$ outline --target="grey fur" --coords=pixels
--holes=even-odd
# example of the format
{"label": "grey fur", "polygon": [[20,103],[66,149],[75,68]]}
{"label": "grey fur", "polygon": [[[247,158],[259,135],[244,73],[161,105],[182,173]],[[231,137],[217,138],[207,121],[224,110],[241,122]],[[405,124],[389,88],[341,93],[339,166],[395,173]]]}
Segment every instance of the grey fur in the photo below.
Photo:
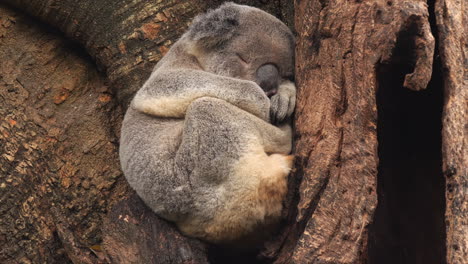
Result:
{"label": "grey fur", "polygon": [[[120,148],[120,158],[123,171],[129,183],[148,206],[158,215],[176,223],[185,234],[216,243],[222,243],[234,241],[252,232],[260,225],[273,223],[279,219],[282,203],[286,189],[286,177],[291,166],[291,128],[285,120],[293,113],[295,102],[295,85],[286,80],[293,75],[294,43],[292,34],[284,24],[272,16],[258,9],[228,2],[217,9],[197,17],[189,29],[156,66],[150,77],[137,93],[123,120]],[[279,87],[272,87],[278,91],[270,100],[258,83],[257,69],[266,64],[275,64]],[[281,125],[271,125],[270,119]]]}

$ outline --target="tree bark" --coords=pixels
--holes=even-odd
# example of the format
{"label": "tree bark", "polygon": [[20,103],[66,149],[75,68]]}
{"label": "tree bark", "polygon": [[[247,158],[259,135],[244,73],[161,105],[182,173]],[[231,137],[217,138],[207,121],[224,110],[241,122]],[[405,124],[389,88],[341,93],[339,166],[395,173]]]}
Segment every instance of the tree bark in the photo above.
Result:
{"label": "tree bark", "polygon": [[121,120],[122,112],[116,106],[110,89],[86,55],[74,44],[53,33],[48,33],[44,26],[38,27],[36,22],[1,6],[0,11],[0,214],[0,263],[69,263],[71,259],[96,259],[91,250],[84,251],[78,250],[82,244],[85,249],[100,244],[102,220],[114,203],[126,195],[128,189],[119,169],[117,146],[117,138],[110,129]]}
{"label": "tree bark", "polygon": [[443,170],[446,181],[446,205],[445,220],[447,235],[446,241],[447,251],[447,263],[463,264],[468,260],[468,141],[467,128],[468,116],[467,112],[468,90],[468,30],[467,26],[468,18],[468,5],[466,1],[440,0],[435,3],[435,13],[440,43],[440,54],[442,63],[444,84],[444,100],[443,119],[442,142]]}
{"label": "tree bark", "polygon": [[[298,105],[296,109],[296,165],[297,171],[293,177],[300,180],[298,187],[297,205],[287,226],[287,234],[280,247],[277,263],[379,263],[379,259],[368,259],[368,231],[377,202],[377,169],[379,153],[377,144],[378,134],[378,106],[376,100],[378,90],[397,89],[402,86],[416,91],[425,89],[431,78],[434,49],[434,39],[431,33],[427,5],[422,1],[302,1],[295,2],[296,27],[298,34],[296,55],[298,94]],[[382,76],[389,70],[400,71],[390,65],[410,65],[403,73],[401,81],[387,88]],[[273,247],[271,252],[278,252],[278,247]]]}
{"label": "tree bark", "polygon": [[[295,169],[290,179],[286,222],[282,232],[261,251],[265,263],[464,263],[468,257],[466,141],[467,58],[467,5],[461,0],[357,1],[336,1],[296,0],[294,9],[291,1],[266,1],[244,0],[235,2],[257,6],[274,14],[291,26],[293,17],[297,33],[296,72],[298,91],[295,126]],[[0,262],[11,263],[122,263],[234,263],[251,259],[239,259],[213,252],[220,249],[180,235],[172,225],[160,219],[147,209],[128,187],[119,169],[117,147],[120,119],[131,97],[146,79],[154,65],[177,39],[195,14],[218,5],[223,1],[179,0],[158,1],[66,0],[3,0],[9,4],[55,27],[83,47],[107,77],[97,74],[83,52],[76,52],[76,44],[64,41],[55,33],[46,33],[43,25],[36,28],[32,20],[0,6],[0,60],[8,62],[0,65],[0,143],[0,214]]]}

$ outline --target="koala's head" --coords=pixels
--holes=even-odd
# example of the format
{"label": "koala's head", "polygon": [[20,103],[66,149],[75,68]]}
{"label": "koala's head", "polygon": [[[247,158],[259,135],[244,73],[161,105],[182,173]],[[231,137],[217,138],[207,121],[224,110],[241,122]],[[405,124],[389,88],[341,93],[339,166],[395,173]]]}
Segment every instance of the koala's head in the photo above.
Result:
{"label": "koala's head", "polygon": [[225,3],[217,9],[196,17],[186,35],[190,44],[191,54],[196,56],[202,68],[207,71],[226,76],[254,81],[270,96],[274,94],[282,79],[292,79],[294,74],[294,37],[288,27],[275,17],[257,8],[229,3]]}

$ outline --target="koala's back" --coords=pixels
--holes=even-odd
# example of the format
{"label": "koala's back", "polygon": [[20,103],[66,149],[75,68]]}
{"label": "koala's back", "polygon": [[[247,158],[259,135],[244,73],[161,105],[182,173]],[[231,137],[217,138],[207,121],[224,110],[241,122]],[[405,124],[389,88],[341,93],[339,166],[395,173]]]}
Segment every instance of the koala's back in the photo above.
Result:
{"label": "koala's back", "polygon": [[[123,172],[129,183],[143,199],[147,205],[151,207],[156,213],[164,215],[170,218],[188,210],[187,206],[191,206],[191,199],[188,192],[183,192],[183,186],[187,186],[187,181],[185,177],[185,173],[175,173],[175,156],[182,137],[181,136],[183,129],[183,120],[177,119],[171,119],[155,118],[129,108],[124,119],[121,134],[121,141],[119,153]],[[175,186],[182,186],[179,192],[173,190]],[[165,175],[173,175],[170,179]]]}

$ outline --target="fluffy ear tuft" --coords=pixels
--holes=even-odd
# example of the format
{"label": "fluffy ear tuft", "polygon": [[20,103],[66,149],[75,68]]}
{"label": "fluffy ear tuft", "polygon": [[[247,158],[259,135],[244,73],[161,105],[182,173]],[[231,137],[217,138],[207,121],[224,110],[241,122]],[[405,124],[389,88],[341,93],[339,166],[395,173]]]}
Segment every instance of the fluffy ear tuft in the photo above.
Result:
{"label": "fluffy ear tuft", "polygon": [[212,49],[222,45],[231,38],[235,36],[238,27],[240,23],[239,19],[240,13],[238,5],[229,2],[222,5],[218,8],[214,10],[210,10],[206,13],[198,16],[194,19],[192,24],[189,29],[188,34],[189,39],[195,41],[200,48],[207,49]]}

